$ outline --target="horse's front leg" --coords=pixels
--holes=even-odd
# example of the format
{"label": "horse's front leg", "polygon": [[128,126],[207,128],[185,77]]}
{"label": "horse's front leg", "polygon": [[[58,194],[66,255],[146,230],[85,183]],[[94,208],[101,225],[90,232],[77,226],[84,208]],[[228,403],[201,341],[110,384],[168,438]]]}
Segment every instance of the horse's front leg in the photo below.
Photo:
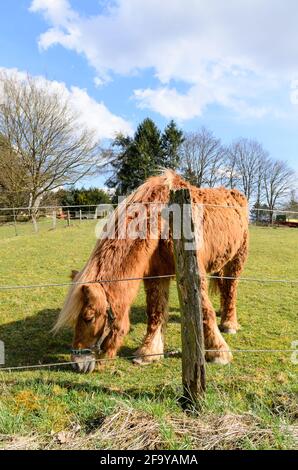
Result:
{"label": "horse's front leg", "polygon": [[147,331],[142,344],[136,352],[136,358],[134,359],[134,363],[139,364],[146,364],[157,361],[163,357],[164,347],[164,336],[168,315],[168,307],[169,289],[170,279],[158,279],[156,280],[147,280],[144,282],[146,291],[147,311],[148,322],[147,325]]}
{"label": "horse's front leg", "polygon": [[208,287],[206,282],[206,278],[202,278],[201,283],[201,293],[203,316],[203,321],[204,335],[206,354],[206,361],[213,362],[221,364],[225,364],[229,363],[232,359],[232,355],[227,344],[221,334],[217,325],[216,314],[210,301],[208,294]]}

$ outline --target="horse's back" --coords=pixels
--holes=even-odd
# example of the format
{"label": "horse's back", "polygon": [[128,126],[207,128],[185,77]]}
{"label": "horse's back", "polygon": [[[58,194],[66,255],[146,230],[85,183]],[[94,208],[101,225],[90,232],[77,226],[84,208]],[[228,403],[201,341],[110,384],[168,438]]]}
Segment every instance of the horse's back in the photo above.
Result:
{"label": "horse's back", "polygon": [[199,251],[199,256],[207,272],[215,272],[220,270],[235,257],[248,241],[248,203],[246,198],[241,192],[236,189],[231,190],[224,188],[197,188],[191,187],[192,200],[194,204],[201,204],[201,228],[203,235],[202,242]]}

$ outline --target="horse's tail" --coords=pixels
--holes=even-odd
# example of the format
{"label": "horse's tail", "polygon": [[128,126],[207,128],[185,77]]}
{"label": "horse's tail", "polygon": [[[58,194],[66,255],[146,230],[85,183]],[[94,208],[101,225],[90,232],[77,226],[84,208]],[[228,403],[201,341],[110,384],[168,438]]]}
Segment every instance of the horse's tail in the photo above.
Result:
{"label": "horse's tail", "polygon": [[223,270],[221,270],[217,272],[212,274],[211,278],[209,280],[209,288],[210,294],[214,295],[218,294],[222,285],[223,281],[223,274],[224,276]]}

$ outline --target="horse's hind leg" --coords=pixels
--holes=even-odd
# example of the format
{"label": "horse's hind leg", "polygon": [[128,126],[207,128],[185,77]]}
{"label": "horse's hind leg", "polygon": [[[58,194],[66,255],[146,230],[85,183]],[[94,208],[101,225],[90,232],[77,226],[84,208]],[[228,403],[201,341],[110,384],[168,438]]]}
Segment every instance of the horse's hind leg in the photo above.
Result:
{"label": "horse's hind leg", "polygon": [[[221,317],[220,330],[225,333],[235,334],[240,328],[240,326],[237,320],[236,304],[237,298],[237,294],[238,280],[234,279],[222,279],[220,288],[221,300]],[[240,276],[247,256],[247,246],[246,239],[243,245],[236,255],[224,268],[224,277],[237,278]]]}
{"label": "horse's hind leg", "polygon": [[134,363],[140,364],[144,364],[156,361],[163,357],[164,347],[164,336],[168,315],[168,304],[170,279],[160,279],[156,280],[148,280],[144,281],[146,293],[148,322],[146,335],[141,346],[137,351]]}

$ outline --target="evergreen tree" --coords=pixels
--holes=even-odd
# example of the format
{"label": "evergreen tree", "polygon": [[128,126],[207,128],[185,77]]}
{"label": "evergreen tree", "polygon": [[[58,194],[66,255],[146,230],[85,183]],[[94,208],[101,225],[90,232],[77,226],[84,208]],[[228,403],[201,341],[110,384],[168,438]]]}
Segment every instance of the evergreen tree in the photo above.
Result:
{"label": "evergreen tree", "polygon": [[113,170],[112,176],[106,181],[106,185],[110,188],[115,188],[116,190],[115,196],[127,194],[132,189],[137,186],[137,175],[135,174],[135,170],[137,163],[136,151],[133,139],[118,133],[112,144],[112,154],[111,165]]}
{"label": "evergreen tree", "polygon": [[113,175],[106,181],[107,187],[116,188],[116,195],[124,195],[131,192],[141,184],[149,177],[157,173],[160,168],[169,168],[176,169],[179,164],[179,148],[183,140],[183,133],[177,127],[173,120],[171,121],[161,136],[160,131],[152,119],[146,118],[138,127],[133,138],[128,137],[121,135],[117,136],[112,145],[113,148],[111,164],[113,169]]}
{"label": "evergreen tree", "polygon": [[164,155],[163,156],[163,166],[175,170],[180,166],[180,152],[179,152],[181,144],[184,142],[183,131],[177,128],[176,124],[172,119],[165,129],[162,136],[161,142]]}
{"label": "evergreen tree", "polygon": [[135,149],[137,153],[139,163],[137,169],[141,180],[143,181],[152,175],[156,173],[157,169],[163,164],[163,152],[161,142],[161,135],[159,130],[153,120],[146,118],[138,127],[134,139]]}

